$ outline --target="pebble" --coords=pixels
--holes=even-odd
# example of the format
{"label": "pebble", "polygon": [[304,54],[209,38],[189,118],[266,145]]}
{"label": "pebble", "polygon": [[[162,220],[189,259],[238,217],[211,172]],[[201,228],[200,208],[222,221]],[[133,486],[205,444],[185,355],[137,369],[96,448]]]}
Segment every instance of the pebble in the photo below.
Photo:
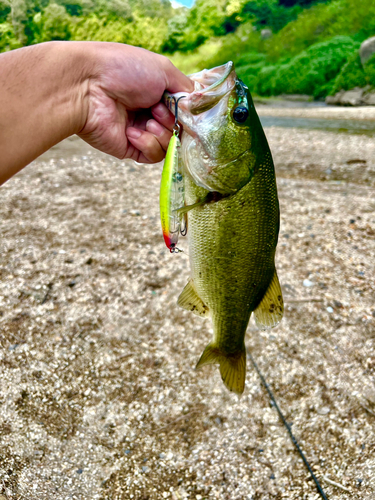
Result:
{"label": "pebble", "polygon": [[303,286],[307,287],[311,287],[314,286],[314,283],[308,279],[305,279],[303,282]]}
{"label": "pebble", "polygon": [[328,313],[333,313],[334,311],[332,307],[330,306],[329,305],[326,309]]}
{"label": "pebble", "polygon": [[326,415],[330,412],[330,408],[328,407],[322,407],[317,409],[317,413],[320,415]]}

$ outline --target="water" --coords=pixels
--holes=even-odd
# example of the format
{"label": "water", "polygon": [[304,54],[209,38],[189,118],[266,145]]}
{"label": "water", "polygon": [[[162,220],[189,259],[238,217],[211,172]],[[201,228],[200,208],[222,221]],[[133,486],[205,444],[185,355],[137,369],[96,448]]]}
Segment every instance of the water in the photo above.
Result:
{"label": "water", "polygon": [[323,130],[341,133],[360,134],[364,134],[372,136],[375,135],[375,121],[366,120],[340,119],[329,119],[307,118],[286,117],[272,116],[259,116],[263,127],[271,127],[271,126],[287,128],[299,128],[308,129]]}

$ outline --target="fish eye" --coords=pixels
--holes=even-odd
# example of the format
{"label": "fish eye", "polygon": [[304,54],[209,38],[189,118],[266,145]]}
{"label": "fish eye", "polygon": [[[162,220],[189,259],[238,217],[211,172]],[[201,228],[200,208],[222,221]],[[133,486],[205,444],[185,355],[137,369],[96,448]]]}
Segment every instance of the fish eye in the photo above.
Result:
{"label": "fish eye", "polygon": [[233,119],[238,123],[244,123],[247,119],[249,114],[248,109],[244,106],[238,106],[234,109],[233,114]]}

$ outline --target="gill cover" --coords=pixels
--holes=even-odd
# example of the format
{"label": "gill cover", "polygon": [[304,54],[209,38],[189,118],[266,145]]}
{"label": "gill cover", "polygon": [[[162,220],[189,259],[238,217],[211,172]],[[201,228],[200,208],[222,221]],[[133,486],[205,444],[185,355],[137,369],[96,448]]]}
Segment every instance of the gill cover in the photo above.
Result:
{"label": "gill cover", "polygon": [[[253,104],[247,88],[236,75],[232,61],[222,66],[190,75],[195,84],[195,90],[189,94],[182,93],[174,94],[174,97],[185,96],[179,107],[179,121],[183,124],[184,132],[182,139],[181,155],[185,170],[197,185],[209,191],[214,191],[227,195],[235,193],[252,179],[255,160],[254,155],[251,151],[251,132]],[[164,99],[173,112],[173,107],[171,103],[172,95],[166,93]]]}

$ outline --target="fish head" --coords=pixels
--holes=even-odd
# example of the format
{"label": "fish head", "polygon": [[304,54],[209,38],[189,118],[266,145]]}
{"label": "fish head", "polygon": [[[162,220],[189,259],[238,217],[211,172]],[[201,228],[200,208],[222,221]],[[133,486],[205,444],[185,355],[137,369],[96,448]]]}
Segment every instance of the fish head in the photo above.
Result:
{"label": "fish head", "polygon": [[252,179],[256,155],[252,148],[255,127],[261,127],[248,88],[237,76],[232,61],[224,65],[190,75],[195,87],[193,93],[179,93],[173,94],[165,93],[164,101],[175,115],[176,109],[176,102],[178,98],[178,120],[183,126],[182,146],[181,151],[183,162],[188,173],[197,185],[211,191],[216,191],[225,195],[234,193]]}

